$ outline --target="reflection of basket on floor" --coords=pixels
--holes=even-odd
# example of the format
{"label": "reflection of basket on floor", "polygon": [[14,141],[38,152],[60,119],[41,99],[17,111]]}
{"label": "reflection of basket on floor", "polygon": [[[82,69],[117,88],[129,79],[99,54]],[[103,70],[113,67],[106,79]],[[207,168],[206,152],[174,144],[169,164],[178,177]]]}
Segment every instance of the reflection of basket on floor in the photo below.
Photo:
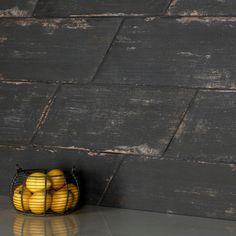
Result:
{"label": "reflection of basket on floor", "polygon": [[17,211],[27,214],[47,215],[48,214],[62,214],[69,213],[73,211],[77,208],[79,199],[79,187],[74,167],[71,171],[62,171],[58,169],[54,169],[49,171],[43,169],[31,170],[22,170],[18,166],[17,173],[13,179],[11,186],[11,197],[13,205]]}
{"label": "reflection of basket on floor", "polygon": [[53,235],[60,236],[74,236],[79,234],[79,224],[78,219],[76,219],[73,215],[69,215],[62,217],[49,217],[45,218],[39,217],[26,217],[22,215],[18,214],[15,219],[13,227],[13,231],[15,236],[22,236],[31,235],[38,236],[36,235],[45,236],[49,236]]}

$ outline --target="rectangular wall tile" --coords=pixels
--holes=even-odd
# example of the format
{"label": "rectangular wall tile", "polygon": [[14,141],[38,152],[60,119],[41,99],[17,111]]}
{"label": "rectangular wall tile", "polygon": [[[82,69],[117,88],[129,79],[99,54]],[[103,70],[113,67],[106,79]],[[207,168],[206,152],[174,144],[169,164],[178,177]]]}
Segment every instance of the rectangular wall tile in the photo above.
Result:
{"label": "rectangular wall tile", "polygon": [[0,11],[0,17],[28,17],[32,16],[32,14],[37,2],[37,0],[1,0]]}
{"label": "rectangular wall tile", "polygon": [[236,220],[236,201],[235,197],[236,191],[235,181],[236,175],[235,169],[229,164],[194,163],[190,162],[169,160],[162,160],[138,157],[131,157],[125,159],[119,171],[113,180],[101,204],[107,206],[147,210],[170,213],[190,215],[217,218],[232,219]]}
{"label": "rectangular wall tile", "polygon": [[57,87],[53,85],[31,84],[0,84],[0,144],[7,143],[15,143],[24,144],[29,143],[32,137],[34,132],[45,107],[48,103],[56,88]]}
{"label": "rectangular wall tile", "polygon": [[236,70],[236,49],[235,42],[236,32],[233,30],[236,25],[236,18],[209,18],[186,17],[182,18],[160,18],[132,19],[126,20],[118,36],[95,81],[99,83],[134,84],[142,84],[166,86],[200,87],[209,88],[236,88],[235,78]]}
{"label": "rectangular wall tile", "polygon": [[50,81],[81,82],[88,82],[93,78],[94,74],[102,60],[120,24],[120,19],[81,19],[14,19],[2,20],[0,23],[0,33],[1,37],[0,44],[0,76],[1,80],[20,80],[41,81],[45,82]]}
{"label": "rectangular wall tile", "polygon": [[82,188],[81,193],[82,201],[88,204],[97,204],[101,197],[109,181],[122,158],[121,156],[105,155],[107,156],[90,156],[86,153],[78,152],[75,150],[65,150],[67,151],[53,149],[49,150],[35,149],[17,149],[17,150],[5,148],[0,148],[0,164],[1,168],[0,175],[1,182],[0,183],[0,195],[9,195],[9,187],[12,179],[16,172],[15,165],[18,164],[25,169],[29,168],[30,169],[40,168],[51,169],[56,168],[69,169],[75,166],[77,170],[79,170],[80,181]]}
{"label": "rectangular wall tile", "polygon": [[236,14],[236,4],[235,0],[173,0],[171,4],[167,13],[168,15],[183,16],[210,16],[208,15],[215,16],[235,16]]}
{"label": "rectangular wall tile", "polygon": [[236,118],[236,92],[222,91],[200,91],[195,102],[181,125],[166,155],[166,158],[197,161],[216,162],[221,161],[231,163],[236,163]]}
{"label": "rectangular wall tile", "polygon": [[118,16],[131,15],[143,15],[152,14],[159,15],[164,13],[170,2],[170,0],[155,0],[157,1],[148,0],[144,1],[140,0],[83,0],[49,0],[51,1],[45,0],[39,0],[35,13],[35,16],[53,16],[59,17],[85,15]]}
{"label": "rectangular wall tile", "polygon": [[194,90],[170,89],[153,89],[121,87],[87,86],[81,87],[67,86],[63,86],[59,92],[44,127],[39,132],[35,140],[36,144],[59,146],[74,146],[82,148],[110,152],[120,152],[136,154],[153,155],[160,155],[166,147],[175,131],[180,120],[194,94]]}

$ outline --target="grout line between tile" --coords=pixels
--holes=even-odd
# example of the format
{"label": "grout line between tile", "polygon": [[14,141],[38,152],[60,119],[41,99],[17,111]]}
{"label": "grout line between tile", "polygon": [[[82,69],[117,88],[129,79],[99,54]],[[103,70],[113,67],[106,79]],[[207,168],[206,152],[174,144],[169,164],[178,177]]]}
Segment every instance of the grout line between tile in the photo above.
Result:
{"label": "grout line between tile", "polygon": [[[185,162],[201,164],[222,165],[232,165],[236,166],[236,162],[234,161],[230,161],[230,162],[222,160],[216,161],[212,161],[194,160],[178,159],[158,157],[153,156],[149,156],[141,154],[137,155],[118,153],[113,153],[97,152],[91,153],[90,151],[82,150],[76,150],[78,153],[85,153],[90,156],[99,156],[99,155],[103,156],[107,156],[111,155],[116,156],[120,156],[123,158],[120,160],[124,161],[126,158],[133,157],[140,157],[144,158],[147,157],[155,159],[161,161],[175,161],[182,162],[187,163]],[[29,149],[31,149],[37,151],[58,152],[56,151],[74,151],[72,149],[62,148],[58,148],[54,146],[47,146],[31,144],[23,145],[25,144],[15,144],[1,143],[0,146],[0,150],[3,149],[8,149],[14,151],[23,151]]]}
{"label": "grout line between tile", "polygon": [[21,17],[17,16],[10,16],[8,17],[4,16],[0,17],[0,21],[3,20],[7,20],[28,19],[43,19],[47,20],[54,19],[72,19],[81,18],[102,19],[115,18],[126,19],[141,18],[139,19],[150,17],[169,18],[169,19],[186,18],[227,18],[236,18],[236,14],[232,15],[217,15],[211,14],[213,15],[208,14],[204,15],[172,15],[154,14],[145,14],[141,15],[126,15],[122,16],[118,15],[105,16],[101,15],[102,16],[97,15],[85,16],[87,15],[82,15],[74,16],[76,15],[70,16],[24,16]]}
{"label": "grout line between tile", "polygon": [[125,157],[122,157],[121,161],[120,159],[120,162],[117,167],[114,171],[104,190],[104,191],[101,196],[97,204],[97,205],[101,205],[102,202],[107,192],[113,181],[113,180],[116,176],[121,167],[122,163],[123,164]]}
{"label": "grout line between tile", "polygon": [[120,31],[124,23],[125,19],[124,17],[122,20],[121,18],[121,21],[118,27],[116,32],[115,33],[107,50],[106,51],[106,52],[103,57],[100,64],[98,65],[93,77],[90,82],[91,84],[95,79],[97,74],[98,74],[104,63],[107,58],[108,55],[114,43],[116,38]]}
{"label": "grout line between tile", "polygon": [[166,9],[164,10],[163,15],[164,16],[166,16],[169,9],[171,5],[174,1],[175,0],[170,0],[169,4],[168,4]]}
{"label": "grout line between tile", "polygon": [[35,138],[39,131],[42,127],[46,121],[52,105],[53,105],[56,95],[60,88],[60,85],[58,85],[55,90],[51,97],[49,99],[43,110],[41,115],[39,119],[35,129],[33,133],[33,135],[29,143],[30,144],[32,144],[34,139],[35,139]]}
{"label": "grout line between tile", "polygon": [[40,0],[37,0],[37,1],[34,8],[32,13],[31,16],[32,17],[34,18],[35,12],[39,3]]}
{"label": "grout line between tile", "polygon": [[108,83],[88,82],[74,82],[46,81],[40,81],[12,80],[0,80],[0,85],[3,84],[8,84],[12,85],[21,84],[40,84],[61,85],[70,86],[87,87],[91,86],[110,87],[118,87],[116,88],[122,87],[136,88],[157,89],[182,89],[206,91],[229,91],[236,92],[236,88],[228,88],[220,87],[216,88],[210,87],[212,88],[202,87],[181,86],[169,85],[161,85],[141,84],[126,84],[120,83],[122,84],[116,83]]}
{"label": "grout line between tile", "polygon": [[199,91],[200,90],[196,90],[196,91],[190,101],[188,105],[181,118],[179,123],[178,123],[177,127],[174,132],[170,140],[162,154],[162,157],[164,157],[166,153],[173,141],[180,127],[184,120],[191,108],[194,103]]}

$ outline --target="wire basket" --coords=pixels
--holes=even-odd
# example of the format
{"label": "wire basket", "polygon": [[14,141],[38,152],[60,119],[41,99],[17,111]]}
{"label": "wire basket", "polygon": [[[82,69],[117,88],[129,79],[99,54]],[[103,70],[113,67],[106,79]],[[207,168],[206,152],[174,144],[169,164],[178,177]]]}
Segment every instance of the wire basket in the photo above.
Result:
{"label": "wire basket", "polygon": [[64,171],[57,169],[50,170],[42,169],[30,169],[24,170],[17,165],[17,172],[12,181],[10,189],[11,200],[13,205],[17,212],[19,212],[28,215],[44,216],[51,215],[62,215],[70,213],[74,211],[78,208],[78,204],[80,196],[79,186],[77,176],[78,176],[74,167],[69,171]]}

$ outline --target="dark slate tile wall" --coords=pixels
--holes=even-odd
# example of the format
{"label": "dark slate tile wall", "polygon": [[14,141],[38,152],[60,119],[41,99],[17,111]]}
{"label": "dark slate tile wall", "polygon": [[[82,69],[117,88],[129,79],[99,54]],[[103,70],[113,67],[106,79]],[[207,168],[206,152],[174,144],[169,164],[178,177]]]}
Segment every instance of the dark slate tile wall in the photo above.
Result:
{"label": "dark slate tile wall", "polygon": [[236,4],[235,0],[173,0],[169,8],[167,13],[168,15],[181,16],[188,16],[186,15],[193,16],[236,16]]}
{"label": "dark slate tile wall", "polygon": [[15,80],[19,81],[24,80],[49,82],[47,81],[87,82],[92,79],[108,48],[120,24],[120,19],[84,19],[75,19],[8,19],[0,21],[0,32],[2,39],[0,45],[0,71],[2,80]]}
{"label": "dark slate tile wall", "polygon": [[122,159],[122,157],[118,155],[94,155],[83,152],[79,152],[75,150],[65,150],[53,149],[43,150],[39,148],[27,148],[23,147],[19,148],[8,148],[0,147],[0,164],[1,168],[0,177],[1,178],[0,185],[0,194],[7,195],[9,194],[9,188],[11,180],[15,173],[15,166],[17,162],[22,168],[44,168],[49,169],[56,168],[69,169],[74,165],[79,172],[79,180],[82,187],[81,194],[83,203],[90,204],[98,204],[102,198],[103,194],[114,174]]}
{"label": "dark slate tile wall", "polygon": [[86,149],[93,149],[105,152],[120,152],[149,155],[161,155],[167,146],[179,123],[189,103],[194,95],[194,90],[174,89],[162,89],[164,90],[154,89],[119,87],[89,86],[85,87],[65,86],[58,92],[55,103],[52,108],[45,125],[40,130],[34,142],[41,145],[60,146],[74,146]]}
{"label": "dark slate tile wall", "polygon": [[139,84],[165,86],[175,86],[212,88],[235,88],[235,73],[236,49],[234,41],[236,33],[232,28],[236,27],[236,22],[234,18],[198,18],[186,17],[173,19],[174,18],[139,18],[126,20],[111,49],[101,69],[96,77],[95,81],[99,83],[122,84]]}
{"label": "dark slate tile wall", "polygon": [[0,11],[0,17],[27,17],[32,16],[32,14],[37,2],[37,0],[1,0]]}
{"label": "dark slate tile wall", "polygon": [[171,160],[162,160],[153,158],[141,157],[130,157],[125,159],[102,201],[102,205],[107,206],[113,206],[125,208],[129,208],[179,214],[192,215],[199,216],[229,219],[236,219],[236,204],[235,197],[236,191],[235,180],[236,174],[234,165],[226,164],[195,163],[191,162]]}
{"label": "dark slate tile wall", "polygon": [[144,1],[140,0],[88,0],[53,0],[49,1],[45,0],[39,0],[35,12],[34,16],[44,16],[63,17],[83,15],[90,16],[98,15],[101,16],[115,16],[134,15],[132,16],[141,15],[148,15],[153,14],[157,15],[164,14],[171,0],[155,0],[157,1],[147,0]]}
{"label": "dark slate tile wall", "polygon": [[[236,202],[234,198],[236,191],[234,184],[235,172],[235,101],[235,35],[236,19],[231,17],[234,13],[234,1],[227,0],[222,5],[222,1],[130,1],[61,1],[46,1],[40,0],[33,13],[39,19],[31,18],[34,6],[28,7],[28,2],[15,1],[5,2],[1,5],[0,35],[0,194],[8,194],[9,183],[15,172],[14,166],[17,162],[24,168],[68,168],[74,165],[80,170],[81,176],[83,202],[93,204],[190,215],[236,220]],[[31,17],[16,19],[20,16]],[[60,16],[64,18],[46,18]],[[204,15],[215,17],[200,17]]]}
{"label": "dark slate tile wall", "polygon": [[0,144],[14,143],[17,144],[28,144],[33,136],[33,134],[36,130],[46,106],[47,106],[55,91],[56,86],[52,85],[34,84],[0,84]]}
{"label": "dark slate tile wall", "polygon": [[236,91],[202,91],[199,92],[193,105],[189,111],[177,132],[172,144],[168,150],[167,157],[176,159],[197,161],[235,163],[236,161],[236,147],[235,143],[236,139]]}

